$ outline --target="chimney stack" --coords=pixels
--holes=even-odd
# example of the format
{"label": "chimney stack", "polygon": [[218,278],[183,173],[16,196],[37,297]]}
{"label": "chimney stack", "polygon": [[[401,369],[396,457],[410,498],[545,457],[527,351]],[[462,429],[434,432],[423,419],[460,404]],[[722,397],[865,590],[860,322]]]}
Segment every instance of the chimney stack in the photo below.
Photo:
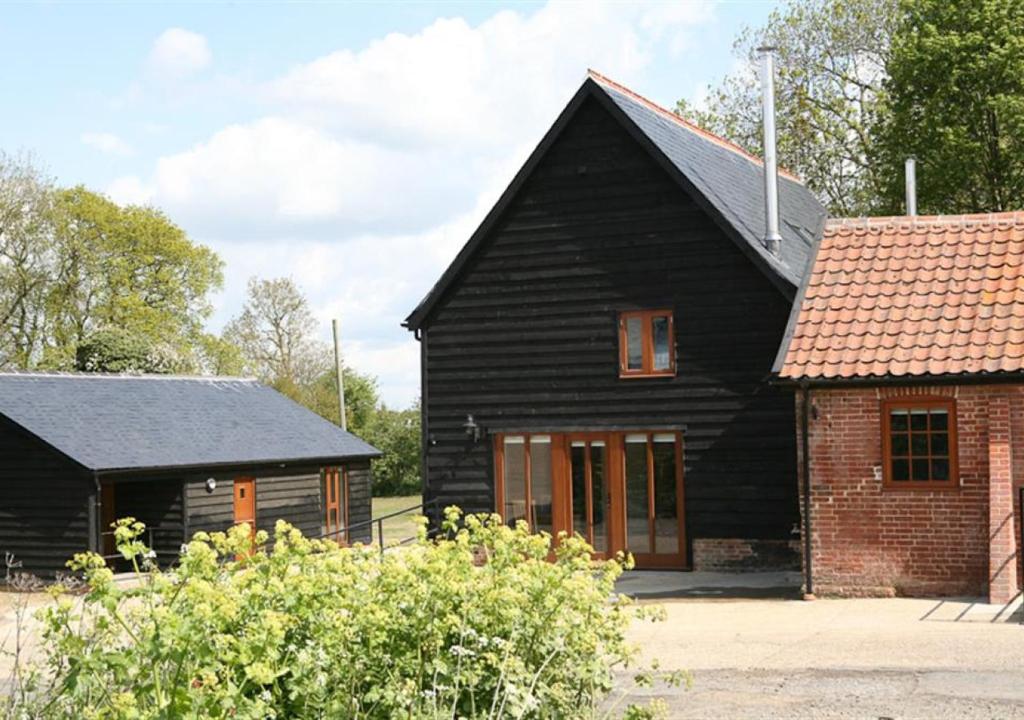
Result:
{"label": "chimney stack", "polygon": [[762,57],[762,86],[764,149],[763,161],[765,193],[765,232],[763,243],[766,249],[774,255],[779,256],[782,240],[779,230],[778,180],[776,144],[774,78],[774,47],[765,46],[758,49]]}
{"label": "chimney stack", "polygon": [[909,216],[917,216],[916,191],[916,161],[914,157],[908,157],[905,162],[905,184],[906,206],[906,214]]}

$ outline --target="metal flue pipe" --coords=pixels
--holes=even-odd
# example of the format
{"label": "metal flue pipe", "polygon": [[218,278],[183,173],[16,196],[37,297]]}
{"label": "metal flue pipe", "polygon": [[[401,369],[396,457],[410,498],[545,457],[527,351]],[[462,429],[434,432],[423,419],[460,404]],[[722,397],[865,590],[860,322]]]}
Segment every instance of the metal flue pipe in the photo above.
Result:
{"label": "metal flue pipe", "polygon": [[779,255],[782,241],[779,228],[778,176],[777,161],[775,111],[774,66],[774,48],[766,46],[758,49],[762,59],[762,104],[764,156],[763,160],[765,196],[765,231],[763,242],[766,249],[774,255]]}

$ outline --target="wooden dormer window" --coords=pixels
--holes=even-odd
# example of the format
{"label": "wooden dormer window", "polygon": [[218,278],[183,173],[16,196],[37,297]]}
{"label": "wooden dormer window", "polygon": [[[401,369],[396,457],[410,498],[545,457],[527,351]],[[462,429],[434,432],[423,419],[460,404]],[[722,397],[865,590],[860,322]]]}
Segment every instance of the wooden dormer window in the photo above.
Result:
{"label": "wooden dormer window", "polygon": [[675,348],[673,318],[672,311],[663,309],[621,312],[619,318],[619,346],[620,378],[671,376],[675,374]]}

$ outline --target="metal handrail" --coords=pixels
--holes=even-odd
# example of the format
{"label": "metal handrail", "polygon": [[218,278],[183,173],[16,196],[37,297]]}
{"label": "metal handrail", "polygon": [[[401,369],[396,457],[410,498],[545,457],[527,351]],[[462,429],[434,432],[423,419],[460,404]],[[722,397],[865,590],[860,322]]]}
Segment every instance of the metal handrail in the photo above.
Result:
{"label": "metal handrail", "polygon": [[[157,555],[177,555],[177,551],[158,551],[154,545],[153,538],[154,533],[167,532],[181,533],[183,543],[185,539],[184,534],[185,530],[184,525],[168,525],[166,526],[145,527],[145,531],[147,539],[146,546]],[[103,554],[100,556],[107,560],[121,557],[119,551],[111,554]],[[101,532],[101,538],[115,535],[116,531],[112,530],[110,531]]]}
{"label": "metal handrail", "polygon": [[[347,537],[351,530],[376,525],[377,529],[377,535],[381,556],[387,548],[384,542],[383,521],[396,517],[406,515],[416,510],[439,507],[440,499],[435,499],[413,506],[341,528],[320,535],[319,539],[335,538],[339,536]],[[413,541],[416,537],[410,537],[399,540],[392,546],[401,546]],[[428,537],[433,536],[438,530],[432,529],[428,531]],[[373,537],[373,533],[371,528],[371,544]]]}

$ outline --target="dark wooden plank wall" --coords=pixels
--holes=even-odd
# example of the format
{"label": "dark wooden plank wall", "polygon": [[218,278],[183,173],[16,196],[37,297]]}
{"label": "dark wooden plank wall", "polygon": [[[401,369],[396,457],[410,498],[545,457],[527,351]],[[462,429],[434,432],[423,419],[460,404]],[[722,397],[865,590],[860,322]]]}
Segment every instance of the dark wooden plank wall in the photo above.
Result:
{"label": "dark wooden plank wall", "polygon": [[363,461],[348,463],[349,501],[349,524],[353,529],[350,534],[350,541],[367,543],[377,536],[371,537],[372,528],[367,523],[371,520],[372,512],[372,480],[370,462]]}
{"label": "dark wooden plank wall", "polygon": [[75,553],[89,550],[89,504],[94,502],[93,481],[90,474],[34,437],[4,421],[0,425],[0,528],[0,582],[4,577],[4,553],[12,553],[23,565],[23,571],[43,576],[66,570],[65,563]]}
{"label": "dark wooden plank wall", "polygon": [[[488,429],[649,428],[685,426],[685,482],[688,537],[787,538],[797,518],[792,397],[764,385],[787,320],[790,303],[715,224],[600,106],[590,99],[550,149],[466,272],[425,325],[425,418],[434,444],[428,447],[427,496],[479,512],[494,508],[491,442],[469,443],[461,427],[468,412]],[[617,313],[623,309],[674,308],[678,372],[674,379],[618,379]]]}

